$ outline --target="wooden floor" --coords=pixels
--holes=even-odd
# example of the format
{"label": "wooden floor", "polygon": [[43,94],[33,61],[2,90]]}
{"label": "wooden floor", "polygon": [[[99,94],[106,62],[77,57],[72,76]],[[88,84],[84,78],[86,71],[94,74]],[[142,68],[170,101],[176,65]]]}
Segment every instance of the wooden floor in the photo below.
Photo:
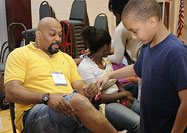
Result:
{"label": "wooden floor", "polygon": [[0,133],[13,133],[12,128],[11,119],[10,114],[10,110],[8,109],[6,110],[0,110]]}

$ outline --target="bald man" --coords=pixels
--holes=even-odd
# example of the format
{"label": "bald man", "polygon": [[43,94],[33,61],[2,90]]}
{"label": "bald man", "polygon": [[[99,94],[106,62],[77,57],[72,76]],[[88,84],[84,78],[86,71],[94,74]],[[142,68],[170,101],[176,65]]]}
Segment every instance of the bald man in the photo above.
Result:
{"label": "bald man", "polygon": [[88,132],[105,133],[103,132],[112,133],[117,132],[101,113],[96,110],[89,101],[88,98],[95,96],[99,92],[94,83],[86,85],[78,74],[76,65],[71,57],[63,52],[59,51],[59,43],[61,40],[62,29],[60,23],[56,19],[47,17],[39,22],[36,32],[36,40],[28,45],[16,49],[9,54],[6,64],[5,77],[5,87],[6,99],[9,101],[15,102],[15,123],[17,128],[20,132],[31,133],[55,133]]}

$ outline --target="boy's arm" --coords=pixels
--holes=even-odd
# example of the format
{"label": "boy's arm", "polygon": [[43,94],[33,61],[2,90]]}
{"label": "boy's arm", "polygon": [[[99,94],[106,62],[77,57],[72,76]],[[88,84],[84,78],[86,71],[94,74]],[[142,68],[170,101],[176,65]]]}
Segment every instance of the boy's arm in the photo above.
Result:
{"label": "boy's arm", "polygon": [[136,76],[136,74],[134,70],[133,65],[129,65],[129,66],[124,67],[120,69],[114,71],[110,73],[109,72],[109,77],[110,79],[125,78],[129,77]]}
{"label": "boy's arm", "polygon": [[104,86],[108,81],[110,79],[124,78],[129,77],[135,76],[136,74],[134,70],[133,65],[128,65],[130,66],[127,66],[112,72],[107,74],[103,77],[98,80],[97,79],[97,84],[98,88],[103,88]]}
{"label": "boy's arm", "polygon": [[178,93],[178,94],[180,98],[181,103],[180,104],[176,117],[174,125],[172,130],[171,133],[183,133],[185,129],[187,126],[187,112],[186,114],[187,110],[187,87],[186,89],[180,90]]}

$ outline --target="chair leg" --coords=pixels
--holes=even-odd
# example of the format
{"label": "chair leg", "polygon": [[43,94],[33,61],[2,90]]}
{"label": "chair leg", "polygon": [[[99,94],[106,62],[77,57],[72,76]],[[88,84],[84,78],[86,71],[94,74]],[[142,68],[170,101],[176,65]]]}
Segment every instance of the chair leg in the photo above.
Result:
{"label": "chair leg", "polygon": [[10,102],[9,105],[11,118],[12,125],[13,131],[13,133],[16,133],[16,129],[14,121],[15,119],[15,113],[14,109],[15,107],[14,103]]}

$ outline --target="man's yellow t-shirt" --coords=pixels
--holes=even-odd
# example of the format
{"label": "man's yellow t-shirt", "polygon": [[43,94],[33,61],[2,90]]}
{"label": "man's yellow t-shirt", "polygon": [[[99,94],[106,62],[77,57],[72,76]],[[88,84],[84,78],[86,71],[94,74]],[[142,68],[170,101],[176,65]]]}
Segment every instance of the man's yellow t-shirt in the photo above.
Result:
{"label": "man's yellow t-shirt", "polygon": [[[75,63],[73,59],[68,55],[60,51],[52,56],[51,58],[44,52],[41,50],[34,47],[34,42],[31,42],[29,45],[19,48],[16,49],[9,54],[6,64],[5,75],[4,83],[6,84],[8,82],[12,80],[18,80],[22,82],[23,82],[23,87],[24,87],[31,91],[43,93],[71,93],[73,90],[71,84],[73,82],[78,80],[82,80],[78,73],[76,64]],[[34,105],[32,105],[15,104],[15,124],[19,131],[23,131],[23,125],[22,120],[23,116],[23,112],[31,108]],[[62,72],[64,75],[65,79],[67,83],[67,86],[55,86],[55,84],[52,77],[52,72]]]}

